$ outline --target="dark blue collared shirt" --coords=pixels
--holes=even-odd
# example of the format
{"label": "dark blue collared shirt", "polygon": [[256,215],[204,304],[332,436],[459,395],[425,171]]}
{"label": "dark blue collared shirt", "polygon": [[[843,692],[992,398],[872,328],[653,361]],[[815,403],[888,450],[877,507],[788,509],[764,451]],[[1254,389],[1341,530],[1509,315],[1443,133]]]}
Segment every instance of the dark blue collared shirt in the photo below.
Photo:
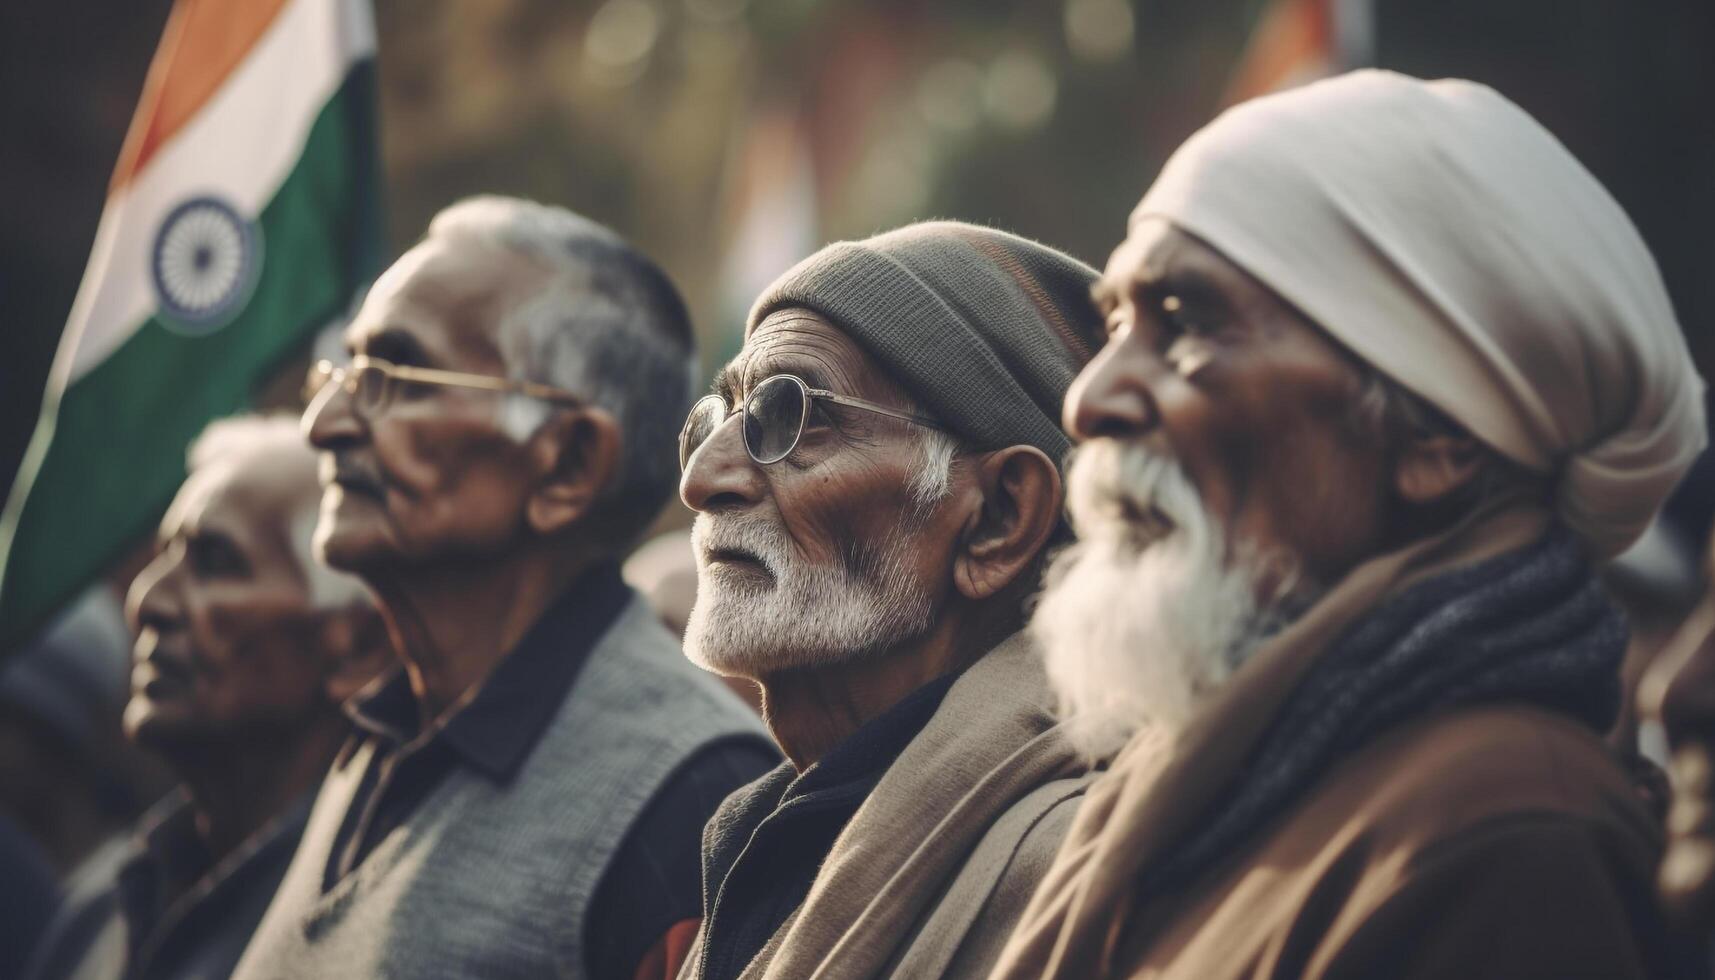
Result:
{"label": "dark blue collared shirt", "polygon": [[888,770],[934,716],[957,675],[948,674],[921,687],[847,737],[801,774],[786,762],[737,796],[723,836],[712,839],[704,856],[702,973],[696,980],[736,978],[807,897],[824,860],[842,830]]}

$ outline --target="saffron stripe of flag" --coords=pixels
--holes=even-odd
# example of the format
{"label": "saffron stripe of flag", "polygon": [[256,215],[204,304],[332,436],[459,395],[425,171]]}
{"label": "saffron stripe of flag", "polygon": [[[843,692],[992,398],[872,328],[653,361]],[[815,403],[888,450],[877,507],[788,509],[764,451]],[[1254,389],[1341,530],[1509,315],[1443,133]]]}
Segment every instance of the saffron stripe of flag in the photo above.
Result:
{"label": "saffron stripe of flag", "polygon": [[257,387],[324,324],[341,315],[374,273],[379,257],[373,20],[366,0],[178,0],[159,48],[118,164],[85,274],[48,381],[41,418],[0,520],[0,652],[24,642],[128,545],[145,536],[184,476],[184,449],[207,421],[249,407]]}

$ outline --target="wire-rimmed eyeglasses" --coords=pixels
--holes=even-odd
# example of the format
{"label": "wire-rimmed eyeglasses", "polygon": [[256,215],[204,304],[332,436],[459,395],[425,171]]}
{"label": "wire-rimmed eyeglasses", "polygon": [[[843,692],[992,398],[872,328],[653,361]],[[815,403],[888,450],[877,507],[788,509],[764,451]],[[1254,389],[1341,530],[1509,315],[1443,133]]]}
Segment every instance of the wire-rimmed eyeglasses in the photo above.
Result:
{"label": "wire-rimmed eyeglasses", "polygon": [[336,385],[352,396],[356,411],[368,418],[386,409],[402,383],[465,388],[515,394],[567,405],[580,405],[585,401],[571,392],[535,382],[446,370],[399,365],[382,359],[359,355],[343,366],[327,360],[319,360],[308,370],[303,391],[307,416],[317,409]]}
{"label": "wire-rimmed eyeglasses", "polygon": [[814,400],[822,400],[841,406],[878,414],[944,432],[944,426],[930,418],[823,389],[810,387],[802,378],[788,374],[778,374],[761,381],[739,405],[729,406],[725,398],[717,393],[705,396],[693,405],[680,436],[680,463],[683,470],[697,449],[735,412],[743,415],[743,443],[750,458],[759,464],[768,465],[784,459],[796,448],[807,426]]}

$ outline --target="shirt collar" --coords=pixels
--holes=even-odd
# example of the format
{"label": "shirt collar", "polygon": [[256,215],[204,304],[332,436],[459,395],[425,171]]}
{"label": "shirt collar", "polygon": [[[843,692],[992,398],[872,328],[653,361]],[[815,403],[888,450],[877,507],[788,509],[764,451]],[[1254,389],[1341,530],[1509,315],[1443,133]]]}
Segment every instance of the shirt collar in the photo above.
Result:
{"label": "shirt collar", "polygon": [[859,728],[826,752],[820,760],[805,771],[786,793],[787,797],[797,797],[873,775],[877,777],[894,763],[900,754],[922,731],[936,712],[958,675],[950,672],[925,684]]}
{"label": "shirt collar", "polygon": [[256,859],[281,847],[295,846],[316,794],[314,789],[305,792],[217,863],[196,826],[196,817],[187,794],[180,787],[149,810],[142,819],[130,855],[118,871],[116,885],[119,904],[129,926],[133,944],[146,939],[164,920],[177,921],[185,911],[234,881],[242,880]]}
{"label": "shirt collar", "polygon": [[[442,721],[428,739],[443,742],[465,762],[497,782],[509,782],[537,742],[567,695],[597,642],[607,632],[634,594],[622,580],[617,563],[606,563],[589,570],[546,611],[514,649],[496,665],[472,698]],[[419,735],[420,713],[406,673],[401,671],[358,695],[347,706],[347,712],[360,730],[393,742],[408,742]]]}
{"label": "shirt collar", "polygon": [[189,885],[211,868],[213,858],[195,826],[195,817],[186,792],[181,788],[175,790],[144,814],[133,842],[131,855],[118,872],[123,905],[134,922],[163,907],[168,895]]}

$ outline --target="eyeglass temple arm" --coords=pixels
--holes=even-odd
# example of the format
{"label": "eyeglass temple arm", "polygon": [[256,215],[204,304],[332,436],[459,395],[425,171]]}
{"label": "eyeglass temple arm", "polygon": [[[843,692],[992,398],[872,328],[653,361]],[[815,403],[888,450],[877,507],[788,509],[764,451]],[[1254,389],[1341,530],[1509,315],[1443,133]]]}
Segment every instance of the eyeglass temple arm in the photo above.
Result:
{"label": "eyeglass temple arm", "polygon": [[401,380],[465,387],[492,391],[515,392],[547,400],[576,404],[581,403],[581,399],[571,393],[530,381],[508,379],[404,365],[389,365],[385,372]]}
{"label": "eyeglass temple arm", "polygon": [[825,399],[835,404],[864,410],[898,419],[940,431],[945,431],[945,427],[936,421],[923,416],[894,409],[864,400],[822,389],[807,388],[812,396]]}

